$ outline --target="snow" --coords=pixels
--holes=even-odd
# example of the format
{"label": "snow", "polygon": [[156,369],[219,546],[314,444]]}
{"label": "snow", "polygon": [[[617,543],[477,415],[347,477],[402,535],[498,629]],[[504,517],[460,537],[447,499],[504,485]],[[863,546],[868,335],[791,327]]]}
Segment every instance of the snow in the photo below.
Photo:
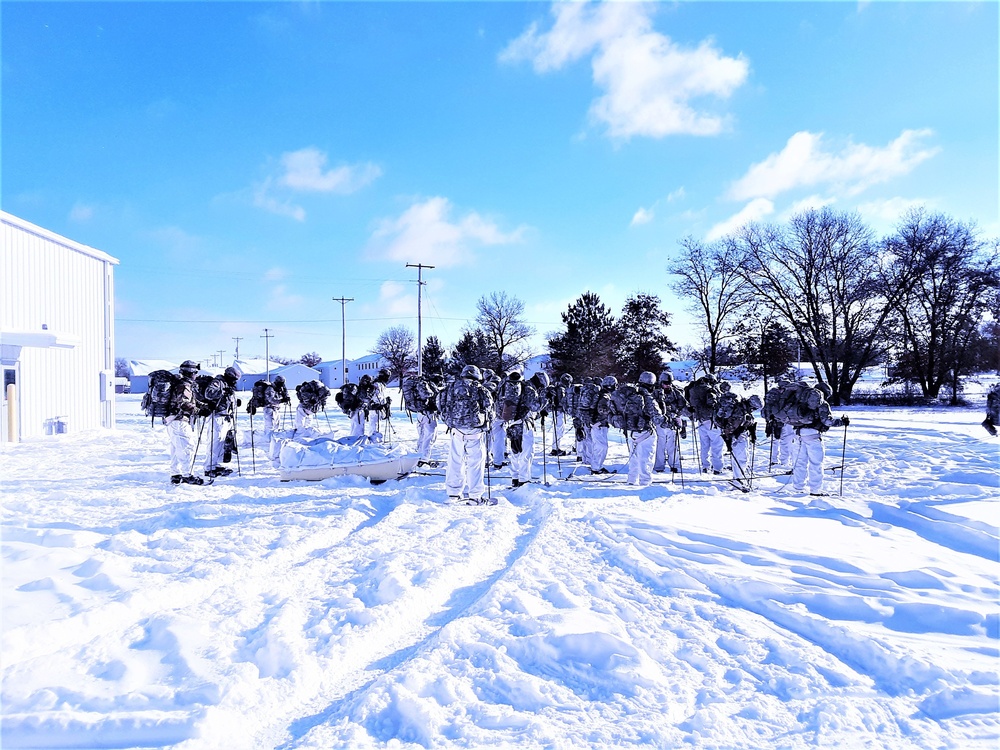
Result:
{"label": "snow", "polygon": [[[1000,570],[1000,443],[980,428],[981,409],[851,409],[841,496],[839,471],[828,471],[826,498],[797,494],[784,476],[759,478],[749,495],[689,473],[683,487],[667,473],[646,490],[629,489],[616,474],[601,480],[559,480],[571,464],[547,458],[547,480],[511,492],[509,474],[490,476],[495,508],[447,505],[440,469],[375,486],[355,475],[314,482],[282,482],[259,446],[253,462],[244,430],[239,474],[205,487],[170,486],[165,434],[140,415],[135,395],[119,397],[119,430],[60,435],[0,447],[3,468],[2,747],[332,748],[433,747],[952,748],[995,748],[1000,740],[998,574]],[[413,446],[416,426],[395,412],[393,445]],[[840,465],[844,430],[827,435],[827,465]],[[610,465],[625,463],[627,447],[613,444]],[[346,434],[346,416],[328,413],[338,435]],[[767,442],[754,456],[757,469],[767,465]],[[446,445],[441,429],[434,456],[443,459]]]}

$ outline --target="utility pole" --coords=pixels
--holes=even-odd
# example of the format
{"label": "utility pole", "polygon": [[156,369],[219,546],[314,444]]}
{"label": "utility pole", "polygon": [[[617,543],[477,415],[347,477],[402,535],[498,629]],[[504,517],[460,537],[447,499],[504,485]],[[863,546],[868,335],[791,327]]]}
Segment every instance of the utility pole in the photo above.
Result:
{"label": "utility pole", "polygon": [[236,345],[235,348],[235,360],[239,361],[239,343],[242,339],[242,337],[232,337]]}
{"label": "utility pole", "polygon": [[346,370],[346,333],[345,310],[346,303],[353,301],[353,298],[345,298],[331,298],[335,301],[340,302],[342,307],[342,353],[341,386],[347,383]]}
{"label": "utility pole", "polygon": [[422,270],[425,268],[434,270],[435,266],[420,264],[411,264],[407,263],[405,267],[416,267],[418,270],[418,321],[417,347],[417,369],[418,377],[422,376],[422,317],[421,312],[422,286],[426,283],[422,281]]}
{"label": "utility pole", "polygon": [[264,328],[265,334],[260,337],[265,338],[265,350],[266,372],[266,380],[270,383],[269,365],[270,367],[269,352],[269,339],[275,336],[269,333],[269,328]]}
{"label": "utility pole", "polygon": [[223,356],[225,352],[225,350],[216,350],[218,351],[219,359],[218,367],[223,367],[223,363],[224,361]]}

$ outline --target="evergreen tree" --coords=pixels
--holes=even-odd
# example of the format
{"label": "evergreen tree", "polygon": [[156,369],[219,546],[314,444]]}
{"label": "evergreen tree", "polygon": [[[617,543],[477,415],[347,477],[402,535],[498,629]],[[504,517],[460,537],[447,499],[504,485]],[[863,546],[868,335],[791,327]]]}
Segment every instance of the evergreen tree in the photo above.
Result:
{"label": "evergreen tree", "polygon": [[426,374],[444,374],[446,366],[446,352],[437,336],[431,336],[427,338],[421,353],[422,361],[422,371]]}
{"label": "evergreen tree", "polygon": [[571,373],[578,380],[586,376],[600,377],[614,372],[613,354],[617,339],[615,320],[610,311],[600,300],[599,296],[588,291],[571,304],[561,316],[565,327],[565,331],[549,334],[548,345],[552,372],[557,375],[566,372]]}
{"label": "evergreen tree", "polygon": [[639,293],[628,298],[623,308],[622,315],[617,324],[618,338],[616,372],[634,382],[642,371],[650,371],[658,374],[663,369],[664,363],[663,355],[675,352],[676,348],[667,335],[665,330],[670,322],[670,315],[661,309],[659,296]]}
{"label": "evergreen tree", "polygon": [[466,365],[475,365],[481,368],[487,367],[494,368],[493,362],[495,358],[487,335],[479,328],[465,330],[462,339],[453,347],[451,359],[448,366],[448,373],[457,376]]}

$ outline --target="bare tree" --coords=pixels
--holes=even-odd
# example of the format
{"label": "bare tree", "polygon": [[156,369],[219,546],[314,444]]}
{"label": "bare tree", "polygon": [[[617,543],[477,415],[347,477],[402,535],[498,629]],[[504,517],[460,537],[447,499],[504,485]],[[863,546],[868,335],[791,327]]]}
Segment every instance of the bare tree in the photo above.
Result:
{"label": "bare tree", "polygon": [[536,331],[523,320],[524,303],[515,297],[508,296],[506,292],[494,292],[487,296],[481,297],[477,303],[478,312],[476,323],[488,342],[491,354],[495,359],[492,365],[498,372],[523,363],[532,355],[526,342]]}
{"label": "bare tree", "polygon": [[903,354],[893,369],[896,376],[918,382],[925,397],[937,398],[943,384],[951,382],[953,404],[957,399],[959,377],[976,364],[973,348],[981,343],[981,327],[989,308],[992,292],[1000,286],[1000,261],[995,247],[989,252],[971,224],[964,224],[942,214],[929,215],[922,209],[915,209],[904,217],[895,234],[886,240],[886,249],[898,257],[918,257],[925,269],[905,297],[897,301],[898,325]]}
{"label": "bare tree", "polygon": [[689,308],[706,334],[707,352],[707,370],[714,373],[719,363],[720,345],[733,334],[734,328],[742,317],[742,312],[749,303],[749,287],[740,271],[740,247],[730,238],[707,246],[689,237],[681,241],[682,254],[668,266],[668,272],[678,278],[671,286],[676,294],[689,303]]}
{"label": "bare tree", "polygon": [[808,210],[793,217],[787,227],[750,225],[739,231],[736,241],[744,254],[740,265],[745,281],[768,303],[780,320],[792,330],[803,351],[809,357],[817,377],[831,385],[835,405],[849,400],[854,386],[863,369],[875,363],[883,355],[885,343],[884,328],[892,311],[920,274],[920,265],[911,257],[890,257],[880,252],[870,230],[855,213],[837,213],[827,208]]}
{"label": "bare tree", "polygon": [[402,388],[402,381],[406,371],[416,366],[415,345],[415,336],[406,326],[400,325],[388,328],[380,334],[371,353],[379,355],[390,364],[391,369],[398,379],[398,385]]}
{"label": "bare tree", "polygon": [[312,367],[322,362],[322,357],[316,352],[309,352],[301,356],[298,362],[309,367]]}

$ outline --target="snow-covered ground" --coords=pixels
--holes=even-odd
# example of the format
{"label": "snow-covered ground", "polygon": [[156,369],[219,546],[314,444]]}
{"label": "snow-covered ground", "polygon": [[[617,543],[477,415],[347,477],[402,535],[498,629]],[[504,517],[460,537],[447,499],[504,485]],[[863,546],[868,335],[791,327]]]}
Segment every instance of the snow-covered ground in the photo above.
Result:
{"label": "snow-covered ground", "polygon": [[[841,497],[839,471],[828,472],[829,498],[794,493],[785,476],[760,478],[749,495],[689,473],[684,486],[662,474],[651,488],[635,492],[618,479],[558,480],[568,465],[548,458],[549,481],[509,491],[509,476],[491,476],[495,508],[446,505],[442,475],[416,476],[375,486],[350,475],[315,483],[282,483],[259,449],[254,466],[244,445],[239,475],[205,487],[169,486],[165,432],[138,414],[139,395],[119,398],[120,429],[63,435],[2,448],[2,747],[354,748],[409,747],[908,748],[996,748],[998,744],[1000,441],[985,434],[980,409],[888,410],[851,408]],[[827,464],[840,465],[844,429],[827,436]],[[396,441],[414,442],[415,430],[403,414],[395,414]],[[614,443],[610,464],[624,463],[626,446]],[[758,471],[767,465],[767,443],[759,445],[755,461]],[[343,434],[347,418],[330,411],[330,425]]]}

